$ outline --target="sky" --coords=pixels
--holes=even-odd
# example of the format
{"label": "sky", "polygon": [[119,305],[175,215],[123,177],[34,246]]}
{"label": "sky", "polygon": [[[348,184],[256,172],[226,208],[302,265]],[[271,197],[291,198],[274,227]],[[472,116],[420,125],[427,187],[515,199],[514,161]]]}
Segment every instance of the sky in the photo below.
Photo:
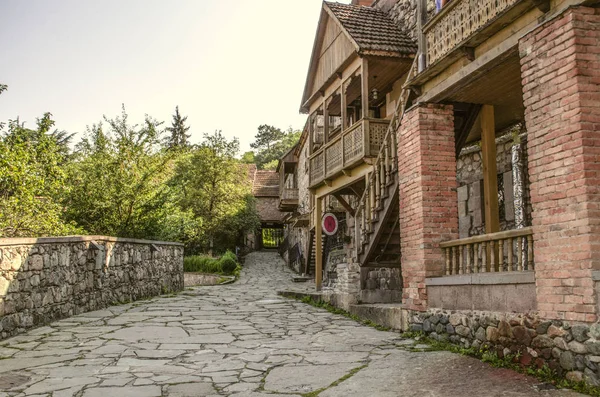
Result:
{"label": "sky", "polygon": [[176,105],[187,116],[193,143],[201,142],[202,134],[220,130],[229,138],[239,137],[242,151],[248,150],[259,125],[268,124],[284,129],[302,129],[306,118],[299,110],[322,0],[60,0],[0,0],[0,83],[8,84],[8,90],[0,95],[0,122],[18,117],[30,127],[46,112],[52,113],[58,129],[83,134],[88,126],[101,121],[104,114],[111,119],[119,114],[123,103],[133,123],[142,123],[146,113],[169,126]]}

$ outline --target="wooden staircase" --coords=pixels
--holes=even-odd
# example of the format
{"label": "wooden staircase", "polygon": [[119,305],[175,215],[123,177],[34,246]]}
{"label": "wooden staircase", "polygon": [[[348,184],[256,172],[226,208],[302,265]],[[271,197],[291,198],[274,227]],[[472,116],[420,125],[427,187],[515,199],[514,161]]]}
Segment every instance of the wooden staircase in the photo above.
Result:
{"label": "wooden staircase", "polygon": [[[364,266],[384,266],[389,267],[400,266],[399,200],[399,183],[397,149],[397,133],[402,121],[411,90],[404,86],[397,106],[376,159],[373,164],[373,170],[370,174],[363,194],[360,198],[355,216],[355,233],[354,237],[357,262]],[[410,81],[416,72],[416,61],[411,68],[406,81]]]}

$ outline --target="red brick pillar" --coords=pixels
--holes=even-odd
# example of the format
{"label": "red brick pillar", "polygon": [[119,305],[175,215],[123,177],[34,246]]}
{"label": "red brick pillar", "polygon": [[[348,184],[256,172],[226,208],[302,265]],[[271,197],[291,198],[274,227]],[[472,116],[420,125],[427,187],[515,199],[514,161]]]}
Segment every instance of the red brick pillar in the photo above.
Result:
{"label": "red brick pillar", "polygon": [[544,318],[591,322],[596,320],[595,296],[592,270],[600,268],[600,48],[600,11],[585,7],[571,8],[523,37],[519,43],[528,145],[530,189],[533,210],[534,254],[538,310]]}
{"label": "red brick pillar", "polygon": [[410,109],[405,115],[398,134],[398,143],[400,186],[400,220],[403,286],[403,303],[406,308],[416,310],[423,310],[427,309],[426,277],[444,275],[444,257],[438,243],[448,240],[458,238],[458,226],[456,164],[453,108],[449,105],[423,104]]}

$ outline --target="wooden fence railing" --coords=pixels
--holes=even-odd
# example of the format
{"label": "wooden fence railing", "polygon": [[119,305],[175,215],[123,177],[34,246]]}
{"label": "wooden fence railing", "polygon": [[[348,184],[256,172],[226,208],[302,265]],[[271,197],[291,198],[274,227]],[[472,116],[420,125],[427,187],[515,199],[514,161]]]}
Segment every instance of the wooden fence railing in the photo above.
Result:
{"label": "wooden fence railing", "polygon": [[445,264],[445,274],[450,275],[491,272],[520,271],[534,271],[533,250],[533,234],[531,226],[526,228],[518,229],[444,242],[439,245],[444,250]]}
{"label": "wooden fence railing", "polygon": [[353,166],[365,157],[377,155],[385,136],[389,124],[389,120],[374,119],[361,119],[315,152],[309,159],[309,166],[310,186],[314,186],[344,169],[349,168]]}

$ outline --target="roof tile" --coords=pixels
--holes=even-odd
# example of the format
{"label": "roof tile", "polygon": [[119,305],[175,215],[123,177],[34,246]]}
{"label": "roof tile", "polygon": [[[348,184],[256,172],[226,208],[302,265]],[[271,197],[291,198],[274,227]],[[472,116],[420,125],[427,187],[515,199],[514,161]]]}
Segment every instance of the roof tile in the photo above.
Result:
{"label": "roof tile", "polygon": [[401,31],[400,27],[383,11],[375,8],[364,6],[326,2],[326,4],[350,35],[356,42],[360,48],[359,52],[380,51],[411,55],[416,53],[417,49],[417,45],[414,41]]}

